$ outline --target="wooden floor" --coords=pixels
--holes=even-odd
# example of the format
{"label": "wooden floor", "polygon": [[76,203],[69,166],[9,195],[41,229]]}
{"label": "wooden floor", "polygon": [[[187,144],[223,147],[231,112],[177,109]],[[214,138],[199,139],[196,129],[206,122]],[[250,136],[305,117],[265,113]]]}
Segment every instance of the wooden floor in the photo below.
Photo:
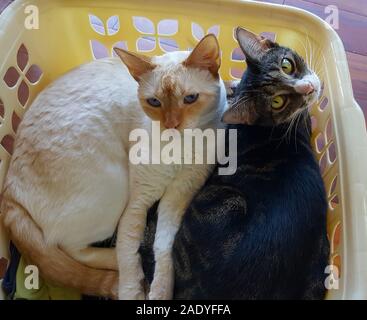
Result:
{"label": "wooden floor", "polygon": [[[329,5],[336,5],[339,10],[339,28],[338,33],[342,39],[346,48],[353,85],[355,98],[362,108],[367,120],[367,0],[259,0],[261,1],[293,6],[308,10],[324,19],[328,16],[325,12],[325,7]],[[0,13],[10,3],[14,0],[0,0]]]}

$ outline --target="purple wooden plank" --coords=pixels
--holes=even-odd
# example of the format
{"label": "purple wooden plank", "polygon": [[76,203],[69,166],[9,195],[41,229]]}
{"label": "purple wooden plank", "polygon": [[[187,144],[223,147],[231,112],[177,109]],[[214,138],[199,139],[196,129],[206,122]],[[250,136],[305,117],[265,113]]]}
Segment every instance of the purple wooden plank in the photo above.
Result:
{"label": "purple wooden plank", "polygon": [[0,15],[2,11],[12,2],[14,1],[12,0],[0,0]]}
{"label": "purple wooden plank", "polygon": [[[357,53],[363,55],[367,55],[367,44],[365,31],[367,26],[367,17],[360,15],[341,10],[339,10],[339,28],[340,29],[336,30],[342,39],[347,51]],[[285,4],[293,6],[307,10],[317,15],[323,19],[324,19],[329,15],[325,11],[325,6],[309,2],[302,0],[285,0]]]}

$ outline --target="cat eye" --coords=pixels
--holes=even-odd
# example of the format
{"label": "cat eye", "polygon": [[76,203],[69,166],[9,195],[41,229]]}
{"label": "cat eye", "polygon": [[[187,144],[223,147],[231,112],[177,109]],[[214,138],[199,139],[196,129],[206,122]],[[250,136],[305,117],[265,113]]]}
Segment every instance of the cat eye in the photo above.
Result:
{"label": "cat eye", "polygon": [[184,103],[187,104],[191,104],[195,102],[195,100],[196,102],[199,96],[199,94],[190,94],[192,95],[188,95],[184,97]]}
{"label": "cat eye", "polygon": [[294,65],[292,61],[286,58],[284,58],[281,63],[281,65],[283,72],[289,75],[294,73]]}
{"label": "cat eye", "polygon": [[274,97],[272,101],[272,105],[271,105],[273,109],[277,109],[278,110],[284,107],[286,103],[287,99],[282,96],[278,96]]}
{"label": "cat eye", "polygon": [[158,99],[154,98],[150,98],[146,100],[148,104],[154,107],[159,107],[161,106],[161,102]]}

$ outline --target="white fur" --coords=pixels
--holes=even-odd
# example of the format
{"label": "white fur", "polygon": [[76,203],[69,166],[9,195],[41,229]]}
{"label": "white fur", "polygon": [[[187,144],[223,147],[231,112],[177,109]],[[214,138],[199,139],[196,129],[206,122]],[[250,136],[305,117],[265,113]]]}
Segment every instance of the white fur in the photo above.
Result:
{"label": "white fur", "polygon": [[[69,254],[83,262],[97,268],[116,268],[116,257],[111,255],[111,251],[86,249],[92,243],[112,236],[120,219],[117,245],[120,277],[120,299],[145,298],[140,282],[143,277],[138,251],[144,229],[147,210],[155,201],[160,199],[158,224],[154,249],[156,257],[156,271],[150,295],[152,299],[168,298],[172,297],[173,279],[171,247],[182,216],[192,197],[205,181],[212,168],[207,165],[130,165],[128,159],[129,143],[128,138],[131,130],[137,128],[150,129],[151,121],[141,109],[137,96],[138,86],[119,59],[106,59],[83,65],[60,78],[43,91],[35,100],[20,125],[5,187],[14,199],[26,209],[43,232],[46,241],[64,248]],[[218,128],[220,117],[226,104],[224,85],[213,78],[207,71],[191,70],[182,80],[188,90],[216,93],[214,101],[206,113],[191,126]],[[153,77],[159,77],[159,70],[170,68],[182,61],[190,53],[177,51],[154,59],[158,67]],[[156,89],[157,79],[151,78],[144,81],[141,89],[149,95]]]}
{"label": "white fur", "polygon": [[[146,222],[146,216],[148,209],[159,199],[158,220],[154,246],[155,262],[156,260],[154,278],[149,295],[149,299],[171,299],[173,292],[173,267],[171,251],[175,235],[180,225],[182,217],[194,194],[199,190],[214,167],[210,165],[165,165],[144,165],[130,166],[130,200],[119,224],[118,233],[117,250],[119,265],[120,278],[119,295],[120,299],[144,299],[145,295],[142,285],[144,276],[138,251],[143,235]],[[220,81],[215,81],[212,75],[207,71],[193,69],[176,74],[184,91],[191,92],[204,92],[214,94],[215,98],[212,104],[208,107],[207,113],[186,127],[216,128],[220,127],[220,117],[226,105],[226,96],[224,84]],[[157,58],[152,62],[159,65],[154,72],[143,77],[140,92],[148,97],[152,97],[159,88],[160,78],[160,71],[172,68],[174,72],[181,72],[175,69],[190,53],[177,52]]]}
{"label": "white fur", "polygon": [[40,94],[27,112],[19,128],[14,152],[9,169],[7,188],[17,187],[14,191],[15,198],[30,214],[43,231],[46,241],[71,250],[83,249],[92,243],[110,237],[113,233],[128,200],[128,174],[127,133],[136,122],[130,121],[135,118],[137,84],[132,80],[125,67],[117,60],[97,61],[74,70],[56,81]]}

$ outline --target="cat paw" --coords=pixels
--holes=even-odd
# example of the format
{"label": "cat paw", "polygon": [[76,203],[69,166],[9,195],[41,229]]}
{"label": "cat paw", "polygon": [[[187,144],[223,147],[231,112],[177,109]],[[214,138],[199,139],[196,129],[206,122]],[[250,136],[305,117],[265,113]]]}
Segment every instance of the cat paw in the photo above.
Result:
{"label": "cat paw", "polygon": [[139,285],[136,284],[136,282],[132,283],[131,281],[122,283],[120,282],[118,293],[119,300],[145,300],[146,298],[144,290],[142,285],[140,285],[140,281],[138,281]]}
{"label": "cat paw", "polygon": [[172,283],[166,279],[164,280],[167,280],[160,283],[159,281],[153,280],[148,297],[149,300],[171,300],[173,297],[173,285]]}
{"label": "cat paw", "polygon": [[116,271],[116,277],[115,277],[113,282],[112,282],[110,297],[111,299],[116,300],[118,299],[119,285],[119,281],[118,274]]}

